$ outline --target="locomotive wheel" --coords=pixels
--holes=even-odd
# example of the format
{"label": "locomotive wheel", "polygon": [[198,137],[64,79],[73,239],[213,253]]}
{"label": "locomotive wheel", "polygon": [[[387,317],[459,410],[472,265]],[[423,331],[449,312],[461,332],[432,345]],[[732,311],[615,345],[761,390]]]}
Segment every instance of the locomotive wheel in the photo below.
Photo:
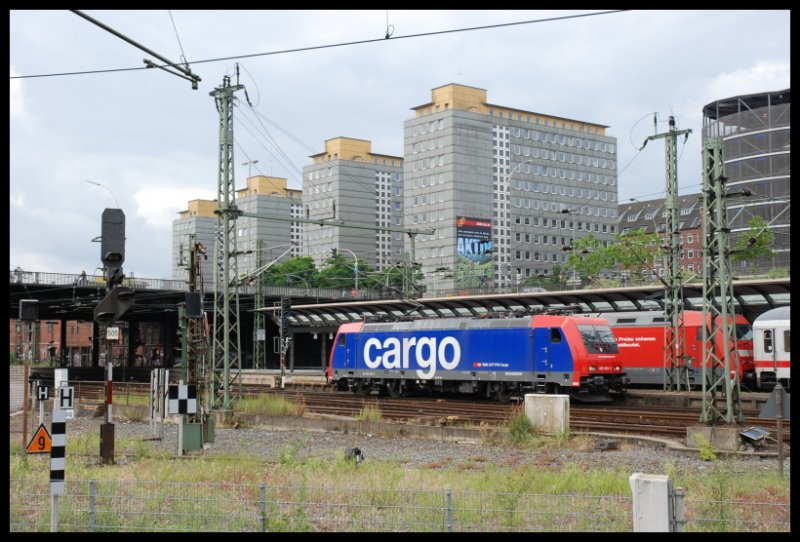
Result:
{"label": "locomotive wheel", "polygon": [[497,383],[494,387],[492,395],[493,399],[501,403],[505,403],[509,402],[509,395],[507,387],[504,383]]}
{"label": "locomotive wheel", "polygon": [[353,390],[356,395],[363,396],[367,396],[370,391],[370,387],[365,383],[360,381],[354,386]]}
{"label": "locomotive wheel", "polygon": [[386,383],[385,387],[387,392],[389,396],[393,398],[399,398],[402,394],[402,389],[400,380],[391,380]]}

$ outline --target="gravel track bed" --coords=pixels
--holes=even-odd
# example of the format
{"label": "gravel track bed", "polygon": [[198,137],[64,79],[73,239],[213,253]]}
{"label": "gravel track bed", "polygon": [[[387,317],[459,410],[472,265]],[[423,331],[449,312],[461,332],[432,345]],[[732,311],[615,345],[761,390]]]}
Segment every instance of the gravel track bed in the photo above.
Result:
{"label": "gravel track bed", "polygon": [[[702,461],[697,452],[684,453],[657,446],[641,446],[623,438],[616,439],[618,449],[598,450],[596,441],[602,439],[574,434],[571,442],[563,447],[520,448],[483,442],[456,442],[309,431],[281,431],[264,426],[225,428],[217,426],[215,442],[203,452],[192,451],[186,455],[245,454],[261,457],[268,462],[277,462],[281,454],[289,453],[298,460],[317,458],[333,460],[344,455],[348,448],[359,447],[368,461],[393,461],[407,468],[458,468],[480,469],[484,465],[513,468],[524,466],[537,469],[560,470],[571,465],[588,470],[601,468],[663,475],[673,468],[679,473],[717,470],[735,473],[762,471],[777,471],[778,462],[776,457],[720,455],[716,461]],[[148,439],[154,436],[148,422],[116,420],[115,425],[115,439]],[[67,452],[71,435],[94,431],[98,435],[103,418],[77,417],[67,422]],[[151,442],[156,449],[177,454],[177,425],[168,422],[164,427],[164,440]],[[10,429],[20,431],[22,416],[12,416]],[[131,460],[122,454],[118,444],[116,461],[120,463]],[[790,474],[790,458],[784,458],[784,473]]]}

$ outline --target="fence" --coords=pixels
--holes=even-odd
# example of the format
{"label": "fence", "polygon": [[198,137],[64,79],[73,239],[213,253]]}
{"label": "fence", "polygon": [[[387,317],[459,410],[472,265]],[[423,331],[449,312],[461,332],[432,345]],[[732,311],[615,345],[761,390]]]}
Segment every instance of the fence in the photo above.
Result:
{"label": "fence", "polygon": [[[58,501],[58,531],[163,531],[358,532],[362,531],[381,532],[487,532],[630,532],[633,528],[633,497],[481,492],[441,490],[417,490],[257,484],[113,481],[69,481]],[[686,498],[684,531],[722,532],[750,532],[789,531],[790,505],[721,501],[694,501]],[[11,479],[10,484],[10,532],[50,531],[49,481]]]}

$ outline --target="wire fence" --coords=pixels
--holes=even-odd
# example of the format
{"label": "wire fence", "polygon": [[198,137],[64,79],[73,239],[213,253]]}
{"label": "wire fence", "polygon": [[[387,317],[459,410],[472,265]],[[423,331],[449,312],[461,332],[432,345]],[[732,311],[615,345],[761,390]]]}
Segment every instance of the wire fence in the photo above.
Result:
{"label": "wire fence", "polygon": [[[629,532],[633,530],[633,498],[628,496],[610,496],[509,493],[439,490],[420,490],[260,484],[112,481],[67,481],[65,493],[58,498],[57,526],[59,531],[93,532],[143,531],[234,532],[470,532]],[[684,531],[711,532],[788,532],[790,528],[790,505],[786,503],[762,503],[723,501],[694,501],[686,498]],[[12,479],[10,483],[10,532],[51,531],[51,501],[48,481]]]}

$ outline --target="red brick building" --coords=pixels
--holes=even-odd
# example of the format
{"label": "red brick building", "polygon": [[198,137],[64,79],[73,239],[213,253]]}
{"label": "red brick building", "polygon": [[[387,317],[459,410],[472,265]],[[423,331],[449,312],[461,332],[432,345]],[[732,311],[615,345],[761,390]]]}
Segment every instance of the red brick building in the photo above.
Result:
{"label": "red brick building", "polygon": [[[688,279],[693,273],[702,276],[703,255],[702,222],[701,212],[703,207],[700,194],[678,196],[679,214],[680,245],[679,264],[683,269],[685,275]],[[647,233],[657,232],[662,239],[666,236],[666,198],[652,200],[642,201],[635,200],[618,206],[620,219],[618,229],[622,233],[642,229]],[[641,268],[642,276],[664,276],[664,254],[659,254]]]}
{"label": "red brick building", "polygon": [[62,322],[57,320],[45,320],[30,322],[25,322],[10,318],[9,327],[10,353],[15,355],[17,359],[21,359],[24,352],[30,347],[31,358],[33,362],[49,360],[53,355],[56,360],[60,360],[62,355],[66,354],[72,366],[89,366],[92,344],[92,322],[80,321],[64,321],[64,330],[66,341],[66,350],[62,352],[61,345]]}

